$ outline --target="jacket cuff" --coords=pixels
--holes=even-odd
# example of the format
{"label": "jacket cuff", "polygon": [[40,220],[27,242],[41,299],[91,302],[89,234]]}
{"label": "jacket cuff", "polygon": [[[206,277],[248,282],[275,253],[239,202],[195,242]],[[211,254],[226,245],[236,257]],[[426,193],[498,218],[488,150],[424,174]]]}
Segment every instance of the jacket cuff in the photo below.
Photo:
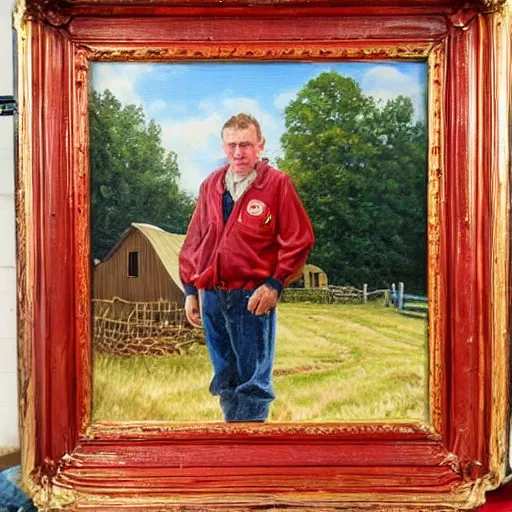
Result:
{"label": "jacket cuff", "polygon": [[265,284],[273,288],[277,291],[280,296],[282,291],[283,286],[281,282],[274,278],[272,277],[265,280]]}
{"label": "jacket cuff", "polygon": [[196,295],[197,297],[198,293],[197,289],[195,286],[188,284],[183,284],[185,293],[185,296],[192,295]]}

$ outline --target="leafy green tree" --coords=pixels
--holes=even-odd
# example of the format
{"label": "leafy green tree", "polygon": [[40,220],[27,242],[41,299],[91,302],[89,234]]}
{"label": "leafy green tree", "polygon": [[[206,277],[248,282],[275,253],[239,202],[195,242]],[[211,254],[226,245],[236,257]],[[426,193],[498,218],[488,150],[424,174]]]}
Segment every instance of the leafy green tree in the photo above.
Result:
{"label": "leafy green tree", "polygon": [[123,106],[107,89],[103,94],[92,91],[90,97],[90,131],[91,165],[92,252],[94,258],[102,259],[132,222],[151,223],[173,233],[185,233],[194,207],[194,199],[179,188],[180,175],[176,153],[166,151],[162,144],[160,127],[152,120],[146,121],[142,108],[134,105]]}
{"label": "leafy green tree", "polygon": [[326,270],[331,284],[350,284],[359,286],[367,282],[371,287],[386,286],[403,279],[408,290],[425,291],[426,223],[426,137],[424,125],[413,121],[413,107],[410,98],[400,97],[380,107],[371,96],[363,95],[358,83],[333,71],[321,74],[304,85],[295,99],[285,109],[286,130],[281,139],[284,156],[277,164],[291,175],[313,223],[317,242],[309,260]]}

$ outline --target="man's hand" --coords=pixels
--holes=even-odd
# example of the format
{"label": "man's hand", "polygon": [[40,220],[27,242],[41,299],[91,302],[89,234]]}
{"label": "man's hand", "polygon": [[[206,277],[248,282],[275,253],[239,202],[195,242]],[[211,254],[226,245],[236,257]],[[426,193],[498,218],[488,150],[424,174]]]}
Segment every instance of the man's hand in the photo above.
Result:
{"label": "man's hand", "polygon": [[201,328],[202,326],[198,298],[196,295],[187,295],[185,302],[185,311],[187,319],[192,326]]}
{"label": "man's hand", "polygon": [[254,291],[248,302],[248,310],[255,315],[263,315],[269,313],[272,308],[275,308],[278,300],[278,291],[266,284],[263,284]]}

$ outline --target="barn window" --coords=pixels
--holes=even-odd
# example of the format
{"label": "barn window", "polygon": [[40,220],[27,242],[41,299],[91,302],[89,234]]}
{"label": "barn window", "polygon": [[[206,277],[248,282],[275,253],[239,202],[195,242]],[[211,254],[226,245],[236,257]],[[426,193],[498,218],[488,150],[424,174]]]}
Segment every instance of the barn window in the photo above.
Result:
{"label": "barn window", "polygon": [[314,286],[315,288],[319,288],[319,273],[315,273],[314,275],[313,273],[314,279]]}
{"label": "barn window", "polygon": [[138,257],[139,253],[137,252],[129,252],[128,255],[128,277],[137,277],[139,276],[139,272]]}

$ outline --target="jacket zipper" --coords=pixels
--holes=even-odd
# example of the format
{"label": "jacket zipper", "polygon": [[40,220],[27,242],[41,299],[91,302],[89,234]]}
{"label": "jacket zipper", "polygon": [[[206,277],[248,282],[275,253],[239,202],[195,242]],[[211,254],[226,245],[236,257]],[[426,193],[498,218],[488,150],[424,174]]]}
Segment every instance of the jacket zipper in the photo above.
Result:
{"label": "jacket zipper", "polygon": [[[245,196],[249,190],[253,187],[252,183],[243,193],[235,203],[233,209],[230,214],[224,227],[222,233],[217,249],[215,257],[215,261],[214,286],[221,282],[219,278],[220,278],[220,252],[221,248],[225,245],[225,241],[227,237],[228,232],[232,229],[234,223],[238,217],[241,207],[242,201]],[[223,207],[222,200],[223,202],[222,195],[220,196],[221,206],[221,218],[223,218],[223,213],[222,209]]]}

